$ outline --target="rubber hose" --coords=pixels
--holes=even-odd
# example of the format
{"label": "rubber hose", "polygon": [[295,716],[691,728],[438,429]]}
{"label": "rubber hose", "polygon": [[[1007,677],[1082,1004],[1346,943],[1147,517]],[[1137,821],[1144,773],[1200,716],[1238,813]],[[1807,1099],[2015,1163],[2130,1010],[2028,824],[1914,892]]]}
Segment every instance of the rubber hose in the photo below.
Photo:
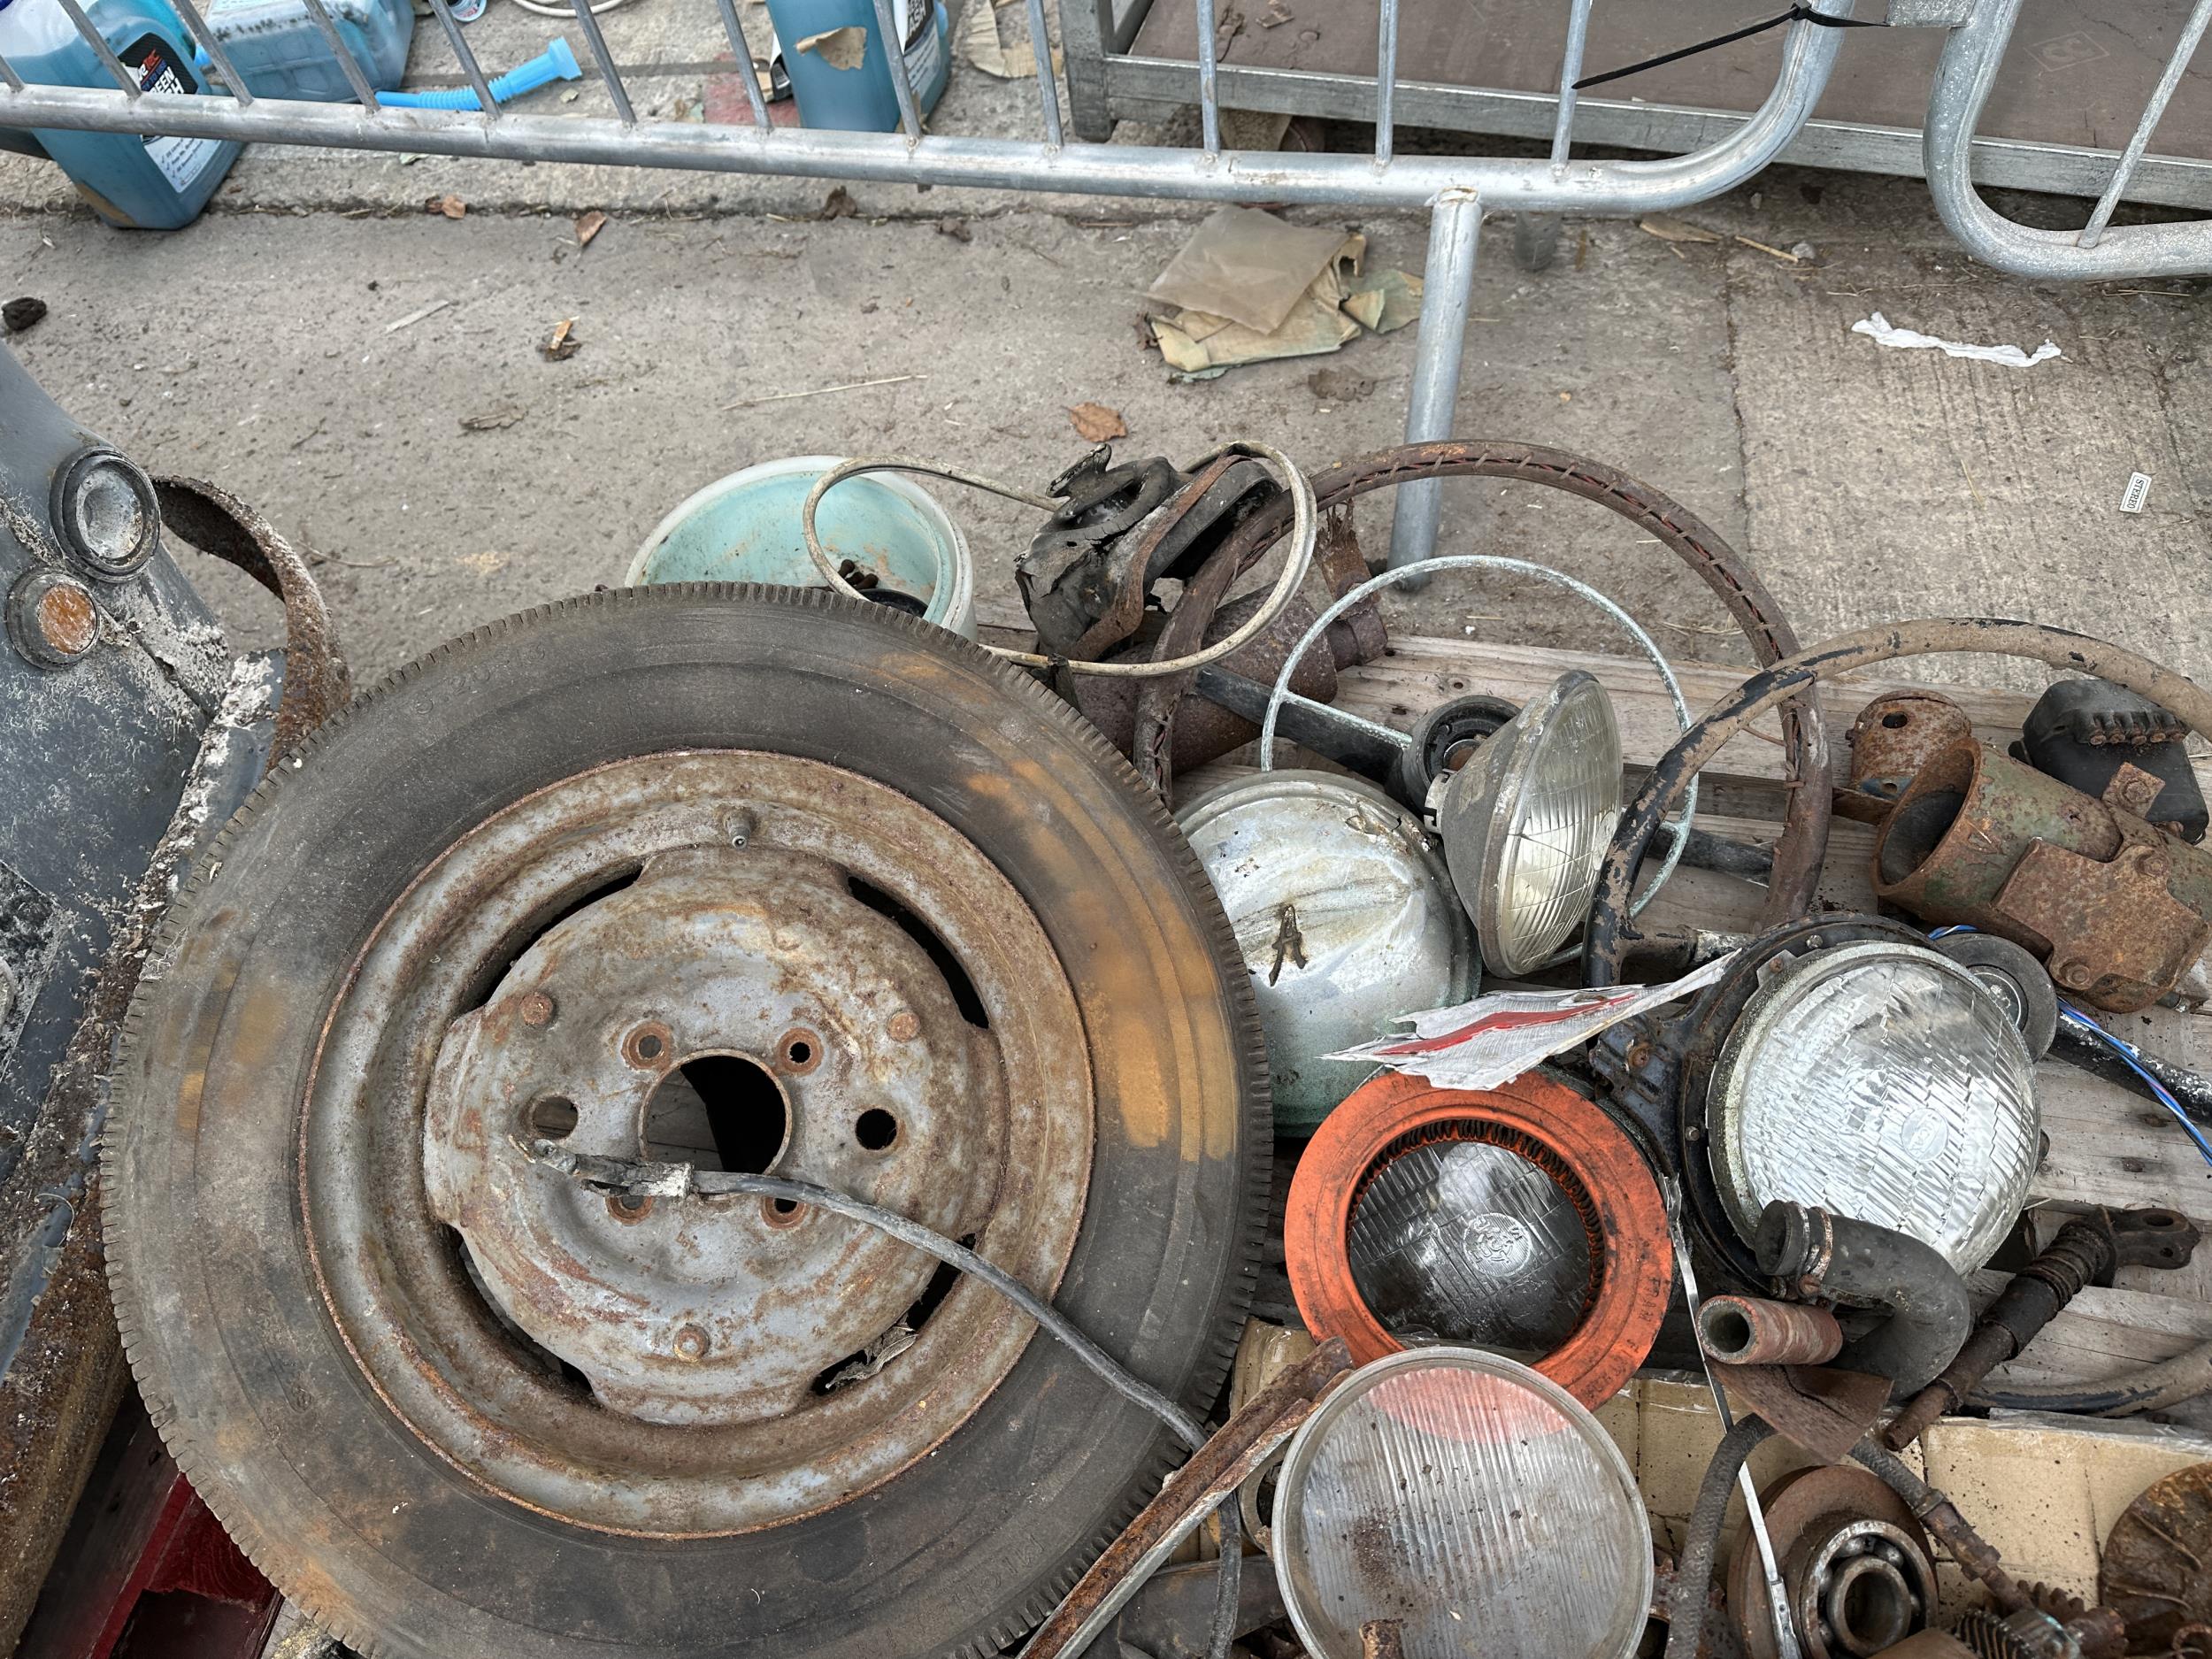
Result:
{"label": "rubber hose", "polygon": [[1762,1271],[1821,1296],[1855,1306],[1885,1310],[1888,1317],[1871,1332],[1846,1346],[1835,1362],[1839,1369],[1892,1379],[1893,1393],[1909,1397],[1931,1383],[1955,1356],[1973,1328],[1974,1312],[1963,1281],[1941,1254],[1923,1241],[1893,1229],[1779,1199],[1766,1205],[1756,1231],[1753,1251]]}
{"label": "rubber hose", "polygon": [[[543,54],[488,81],[488,88],[495,103],[504,104],[558,80],[579,80],[581,71],[565,37],[557,37]],[[480,109],[480,98],[472,86],[455,88],[380,93],[377,101],[385,107],[465,111]]]}
{"label": "rubber hose", "polygon": [[[1462,477],[1507,479],[1579,496],[1623,517],[1676,554],[1717,595],[1738,624],[1756,661],[1771,664],[1801,659],[1796,635],[1778,603],[1742,557],[1712,528],[1660,491],[1589,457],[1540,445],[1497,441],[1448,440],[1401,446],[1338,463],[1311,475],[1316,508],[1325,510],[1365,494],[1409,482]],[[1789,702],[1779,716],[1790,771],[1784,832],[1775,849],[1772,878],[1762,912],[1763,928],[1812,913],[1826,847],[1832,801],[1825,725],[1816,702],[1809,696]],[[1233,533],[1218,557],[1233,557],[1240,571],[1258,561],[1284,534],[1292,515],[1280,498],[1263,506]],[[1156,687],[1164,709],[1181,695],[1188,682],[1171,680]],[[1138,740],[1143,742],[1148,727],[1141,704]]]}
{"label": "rubber hose", "polygon": [[2011,1385],[1975,1390],[1971,1403],[1988,1408],[2076,1413],[2114,1417],[2163,1409],[2212,1393],[2212,1340],[2174,1357],[2122,1377],[2087,1385]]}
{"label": "rubber hose", "polygon": [[1669,1632],[1663,1659],[1695,1659],[1701,1643],[1721,1528],[1740,1471],[1750,1453],[1776,1433],[1774,1429],[1756,1415],[1740,1419],[1723,1438],[1705,1471],[1686,1529],[1669,1598]]}

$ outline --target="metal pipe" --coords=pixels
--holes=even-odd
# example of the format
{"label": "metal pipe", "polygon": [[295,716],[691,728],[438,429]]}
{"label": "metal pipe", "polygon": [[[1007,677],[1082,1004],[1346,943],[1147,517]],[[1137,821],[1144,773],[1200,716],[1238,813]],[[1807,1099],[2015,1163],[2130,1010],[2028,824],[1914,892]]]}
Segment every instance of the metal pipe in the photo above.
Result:
{"label": "metal pipe", "polygon": [[[1406,442],[1416,444],[1451,436],[1483,211],[1482,199],[1473,189],[1454,189],[1440,195],[1432,210],[1416,354],[1406,422]],[[1423,480],[1401,487],[1394,501],[1387,566],[1394,569],[1425,561],[1433,554],[1440,511],[1440,480]]]}
{"label": "metal pipe", "polygon": [[759,89],[754,61],[734,0],[717,0],[726,35],[729,41],[737,62],[756,127],[765,130],[772,126],[772,119]]}
{"label": "metal pipe", "polygon": [[1558,103],[1550,158],[1555,173],[1563,171],[1568,161],[1578,96],[1574,85],[1581,77],[1589,19],[1594,0],[1571,0],[1560,79]]}
{"label": "metal pipe", "polygon": [[[479,63],[465,38],[458,20],[453,15],[448,0],[429,0],[430,5],[471,87],[477,94],[482,121],[468,122],[465,113],[445,112],[449,119],[466,125],[471,130],[482,131],[501,121],[498,104]],[[384,113],[380,111],[363,113],[365,120]],[[318,106],[341,108],[344,106]]]}
{"label": "metal pipe", "polygon": [[380,106],[376,93],[352,50],[340,33],[323,0],[303,0],[307,12],[331,51],[349,87],[363,108],[373,111]]}
{"label": "metal pipe", "polygon": [[1707,1300],[1700,1310],[1700,1332],[1707,1352],[1724,1363],[1754,1365],[1823,1364],[1840,1352],[1845,1340],[1835,1315],[1817,1307],[1742,1295],[1721,1295]]}
{"label": "metal pipe", "polygon": [[[572,0],[572,10],[586,35],[589,50],[612,102],[618,119],[626,127],[635,127],[636,119],[629,97],[597,19],[592,10],[591,0]],[[879,24],[887,11],[887,0],[876,0]],[[902,78],[895,74],[895,84],[902,84]],[[433,0],[434,4],[442,4],[442,0]],[[898,62],[895,52],[892,62]]]}
{"label": "metal pipe", "polygon": [[2096,247],[2146,151],[2149,141],[2181,79],[2212,21],[2212,0],[2199,0],[2185,26],[2152,96],[2108,184],[2076,242],[2085,249]]}
{"label": "metal pipe", "polygon": [[205,21],[191,0],[175,0],[175,9],[196,42],[206,53],[232,95],[242,106],[251,105],[255,96],[230,58],[226,48]]}
{"label": "metal pipe", "polygon": [[1056,150],[1063,145],[1064,136],[1056,73],[1043,0],[1026,0],[1026,14],[1033,55],[1035,59],[1042,121],[1048,147]]}
{"label": "metal pipe", "polygon": [[[906,72],[904,36],[900,29],[892,0],[872,0],[874,15],[901,118],[902,127],[909,142],[918,141],[922,134],[922,119],[913,85]],[[913,4],[927,4],[929,0],[913,0]]]}
{"label": "metal pipe", "polygon": [[1881,1325],[1840,1350],[1839,1368],[1891,1379],[1895,1390],[1910,1395],[1926,1386],[1958,1353],[1971,1327],[1974,1314],[1963,1281],[1939,1252],[1916,1238],[1876,1224],[1779,1199],[1769,1202],[1761,1217],[1754,1246],[1760,1270],[1805,1294],[1886,1312]]}
{"label": "metal pipe", "polygon": [[134,103],[142,96],[136,76],[122,63],[88,18],[77,0],[60,0],[60,4],[81,37],[89,43],[127,96]]}
{"label": "metal pipe", "polygon": [[19,92],[24,89],[25,84],[12,66],[4,57],[0,57],[0,81],[12,89]]}
{"label": "metal pipe", "polygon": [[1382,0],[1379,6],[1374,154],[1377,165],[1386,165],[1392,158],[1394,126],[1394,102],[1398,56],[1400,0]]}
{"label": "metal pipe", "polygon": [[1971,155],[1975,132],[2021,8],[2022,0],[1979,0],[1968,21],[1952,31],[1939,59],[1924,136],[1923,164],[1934,206],[1947,227],[1972,257],[2001,271],[2032,279],[2084,280],[2191,274],[2212,271],[2212,221],[2121,227],[2086,246],[2077,232],[2033,229],[1999,215],[1984,202],[1972,180]]}
{"label": "metal pipe", "polygon": [[1194,0],[1197,36],[1198,77],[1203,153],[1210,158],[1217,157],[1221,150],[1218,104],[1217,27],[1214,0]]}

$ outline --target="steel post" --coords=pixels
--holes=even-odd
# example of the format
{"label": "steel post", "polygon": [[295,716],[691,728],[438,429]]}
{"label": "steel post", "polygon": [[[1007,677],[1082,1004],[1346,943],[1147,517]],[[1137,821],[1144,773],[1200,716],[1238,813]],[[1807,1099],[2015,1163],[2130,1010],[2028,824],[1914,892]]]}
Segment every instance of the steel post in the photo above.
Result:
{"label": "steel post", "polygon": [[[1447,189],[1433,204],[1414,368],[1406,422],[1407,442],[1426,442],[1451,437],[1483,208],[1479,193],[1467,189]],[[1387,564],[1393,569],[1429,558],[1434,550],[1440,508],[1440,480],[1422,480],[1397,489]]]}

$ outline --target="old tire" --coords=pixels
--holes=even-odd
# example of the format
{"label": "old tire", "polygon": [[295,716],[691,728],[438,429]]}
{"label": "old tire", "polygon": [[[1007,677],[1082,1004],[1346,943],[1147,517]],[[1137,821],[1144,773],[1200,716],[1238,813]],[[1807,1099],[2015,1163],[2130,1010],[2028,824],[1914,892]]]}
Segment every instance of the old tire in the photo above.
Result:
{"label": "old tire", "polygon": [[[196,1488],[272,1581],[361,1651],[433,1658],[772,1653],[780,1659],[993,1654],[1046,1611],[1179,1455],[1148,1415],[1118,1398],[1048,1337],[1033,1333],[1002,1381],[951,1435],[872,1490],[787,1523],[701,1536],[641,1536],[573,1524],[492,1490],[403,1420],[349,1344],[380,1337],[340,1326],[304,1210],[315,1158],[319,1052],[370,940],[431,865],[488,817],[588,770],[639,755],[726,749],[802,756],[893,786],[981,848],[1042,925],[1079,1006],[1096,1126],[1080,1223],[1056,1305],[1141,1377],[1201,1414],[1215,1398],[1240,1328],[1265,1202],[1269,1145],[1265,1072],[1243,964],[1190,851],[1123,761],[1055,698],[953,635],[872,606],[785,590],[695,586],[598,594],[496,624],[423,658],[353,707],[243,809],[166,925],[130,1019],[103,1165],[104,1211],[118,1321],[150,1412]],[[404,1181],[379,1201],[405,1208]]]}

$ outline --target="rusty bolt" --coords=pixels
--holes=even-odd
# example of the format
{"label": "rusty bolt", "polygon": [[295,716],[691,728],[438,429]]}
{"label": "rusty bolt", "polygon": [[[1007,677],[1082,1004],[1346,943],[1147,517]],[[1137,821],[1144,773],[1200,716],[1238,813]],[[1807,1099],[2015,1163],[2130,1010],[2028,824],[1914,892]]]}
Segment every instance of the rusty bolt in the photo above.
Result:
{"label": "rusty bolt", "polygon": [[1625,1057],[1628,1066],[1632,1070],[1640,1071],[1650,1064],[1653,1058],[1654,1052],[1652,1044],[1647,1040],[1639,1039],[1631,1044],[1626,1052]]}
{"label": "rusty bolt", "polygon": [[656,1201],[652,1196],[618,1193],[609,1195],[607,1202],[610,1213],[618,1221],[627,1224],[641,1221],[651,1213]]}
{"label": "rusty bolt", "polygon": [[673,1340],[674,1352],[687,1361],[696,1362],[705,1358],[710,1348],[710,1341],[707,1333],[697,1325],[687,1324],[678,1329]]}
{"label": "rusty bolt", "polygon": [[89,652],[99,638],[99,611],[88,588],[74,579],[50,571],[35,571],[24,577],[14,588],[8,607],[9,633],[23,655],[43,667],[66,667]]}
{"label": "rusty bolt", "polygon": [[667,1025],[657,1020],[648,1020],[635,1026],[623,1040],[622,1055],[632,1066],[657,1070],[664,1067],[669,1056],[673,1036]]}
{"label": "rusty bolt", "polygon": [[910,1010],[902,1010],[892,1017],[888,1025],[889,1035],[896,1041],[908,1041],[918,1035],[920,1029],[919,1018]]}
{"label": "rusty bolt", "polygon": [[2090,965],[2081,960],[2070,958],[2053,965],[2053,977],[2060,983],[2074,989],[2083,989],[2092,984],[2095,976]]}
{"label": "rusty bolt", "polygon": [[557,1002],[549,994],[541,990],[531,990],[519,998],[518,1012],[523,1025],[541,1029],[551,1023],[557,1012]]}

